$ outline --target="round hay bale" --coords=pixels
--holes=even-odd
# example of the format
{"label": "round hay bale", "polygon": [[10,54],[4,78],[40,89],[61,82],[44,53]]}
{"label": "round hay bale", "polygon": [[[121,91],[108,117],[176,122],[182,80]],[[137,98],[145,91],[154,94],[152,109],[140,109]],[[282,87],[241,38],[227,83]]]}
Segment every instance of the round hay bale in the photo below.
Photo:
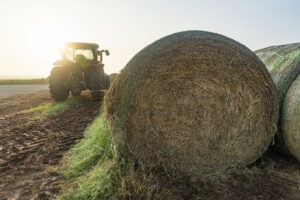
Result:
{"label": "round hay bale", "polygon": [[290,44],[277,46],[273,46],[269,47],[259,50],[255,51],[257,55],[264,63],[269,71],[274,82],[276,87],[279,101],[280,115],[280,119],[278,125],[278,132],[275,138],[275,143],[276,149],[284,153],[291,154],[286,147],[285,142],[283,138],[282,122],[283,118],[282,107],[286,94],[291,85],[300,72],[300,43],[293,43],[295,44]]}
{"label": "round hay bale", "polygon": [[263,61],[271,75],[276,87],[280,104],[280,108],[281,107],[287,91],[291,85],[293,81],[297,76],[300,72],[300,43],[296,43],[294,44],[290,44],[277,46],[273,46],[269,47],[259,50],[255,51],[256,55]]}
{"label": "round hay bale", "polygon": [[173,34],[163,38],[147,46],[132,58],[113,83],[104,100],[106,117],[114,140],[122,154],[131,156],[149,167],[160,167],[170,173],[178,173],[186,177],[196,177],[216,173],[228,169],[247,165],[259,158],[271,142],[275,132],[278,115],[278,105],[274,83],[264,65],[253,52],[241,44],[222,35],[200,31],[187,31]]}
{"label": "round hay bale", "polygon": [[299,125],[300,119],[300,74],[293,83],[289,89],[285,97],[282,110],[282,116],[281,120],[282,126],[282,138],[284,139],[285,145],[285,146],[292,156],[294,156],[300,163],[300,123]]}
{"label": "round hay bale", "polygon": [[113,73],[109,75],[110,83],[111,83],[115,80],[118,75],[118,73]]}

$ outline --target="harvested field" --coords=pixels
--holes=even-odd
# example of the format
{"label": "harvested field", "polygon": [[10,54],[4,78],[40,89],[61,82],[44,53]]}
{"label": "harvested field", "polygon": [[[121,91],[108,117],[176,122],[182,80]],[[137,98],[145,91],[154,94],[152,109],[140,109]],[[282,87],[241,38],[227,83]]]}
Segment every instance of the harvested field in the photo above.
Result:
{"label": "harvested field", "polygon": [[41,91],[39,92],[3,98],[0,101],[0,199],[46,199],[53,198],[56,191],[55,186],[63,177],[50,171],[51,167],[56,166],[59,162],[63,153],[67,151],[75,142],[81,138],[84,131],[87,126],[100,112],[100,102],[91,101],[86,93],[62,111],[58,110],[48,115],[38,116],[41,114],[40,109],[48,108],[40,105],[47,105],[53,102],[48,91]]}
{"label": "harvested field", "polygon": [[0,83],[0,98],[6,97],[19,94],[25,94],[31,92],[39,91],[48,89],[48,85],[46,84],[38,84],[30,85],[32,84],[22,85],[13,85],[15,84],[9,85],[1,85]]}
{"label": "harvested field", "polygon": [[45,78],[39,78],[35,79],[0,79],[0,85],[31,85],[36,84],[40,85],[44,84],[48,84],[48,80]]}
{"label": "harvested field", "polygon": [[105,106],[106,116],[114,139],[118,146],[121,153],[125,156],[130,155],[150,168],[162,168],[171,176],[183,176],[191,180],[201,177],[214,177],[225,170],[243,167],[252,163],[259,158],[271,142],[275,133],[278,116],[278,103],[274,84],[267,70],[257,56],[244,46],[224,36],[212,33],[199,31],[188,31],[170,35],[155,42],[146,47],[133,57],[117,77],[110,88],[105,99]]}

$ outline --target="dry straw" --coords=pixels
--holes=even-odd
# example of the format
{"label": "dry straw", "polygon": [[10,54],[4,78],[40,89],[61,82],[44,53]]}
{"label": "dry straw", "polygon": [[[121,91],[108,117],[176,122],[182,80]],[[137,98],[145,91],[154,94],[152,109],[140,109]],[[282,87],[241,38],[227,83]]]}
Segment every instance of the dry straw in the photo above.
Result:
{"label": "dry straw", "polygon": [[110,83],[111,83],[115,80],[118,75],[118,73],[113,73],[109,75]]}
{"label": "dry straw", "polygon": [[163,38],[147,46],[132,58],[113,83],[105,98],[105,112],[113,138],[122,154],[127,156],[131,156],[151,168],[161,168],[171,175],[178,174],[188,177],[199,177],[213,175],[227,169],[245,166],[255,161],[267,148],[275,134],[278,115],[278,105],[274,83],[263,63],[249,49],[235,41],[221,35],[202,31],[188,31],[173,34]]}
{"label": "dry straw", "polygon": [[278,132],[276,136],[275,144],[277,149],[285,153],[289,153],[288,149],[286,148],[285,141],[283,137],[282,123],[285,119],[282,117],[286,115],[282,111],[282,107],[284,99],[288,90],[299,73],[300,75],[300,43],[296,43],[294,44],[290,44],[277,46],[273,46],[262,49],[255,52],[260,59],[264,62],[271,75],[272,78],[275,83],[278,95],[279,102],[280,108],[280,118],[278,126],[279,126]]}
{"label": "dry straw", "polygon": [[277,46],[273,46],[269,47],[259,50],[255,51],[258,57],[263,61],[270,73],[272,78],[275,83],[277,90],[280,103],[280,108],[282,104],[286,93],[289,88],[294,80],[300,72],[300,43],[296,43],[294,44],[290,44]]}
{"label": "dry straw", "polygon": [[285,147],[287,148],[291,155],[293,155],[300,163],[300,123],[299,125],[300,117],[300,74],[293,83],[291,87],[289,89],[284,100],[282,111],[282,139],[283,137],[285,143]]}

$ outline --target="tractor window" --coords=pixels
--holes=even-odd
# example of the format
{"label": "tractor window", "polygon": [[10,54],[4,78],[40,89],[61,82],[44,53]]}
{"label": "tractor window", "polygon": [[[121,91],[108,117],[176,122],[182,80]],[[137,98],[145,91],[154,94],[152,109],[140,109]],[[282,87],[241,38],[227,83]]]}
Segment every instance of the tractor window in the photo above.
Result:
{"label": "tractor window", "polygon": [[76,49],[74,53],[74,58],[76,58],[76,56],[80,54],[84,56],[85,58],[89,60],[93,60],[94,57],[93,54],[92,50],[86,49]]}
{"label": "tractor window", "polygon": [[66,51],[64,52],[66,59],[71,60],[69,61],[74,62],[74,56],[73,58],[74,50],[72,48],[68,48],[64,50]]}

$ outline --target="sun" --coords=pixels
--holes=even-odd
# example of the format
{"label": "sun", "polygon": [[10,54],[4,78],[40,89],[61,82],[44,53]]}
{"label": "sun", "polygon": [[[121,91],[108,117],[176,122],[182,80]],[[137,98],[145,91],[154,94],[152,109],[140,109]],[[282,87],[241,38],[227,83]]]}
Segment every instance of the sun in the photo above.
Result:
{"label": "sun", "polygon": [[28,57],[34,59],[36,62],[47,65],[47,67],[60,57],[59,53],[59,49],[63,46],[63,44],[67,39],[68,35],[66,29],[60,24],[54,21],[48,20],[39,20],[37,19],[32,21],[25,26],[26,30],[24,30],[24,39],[26,51]]}

